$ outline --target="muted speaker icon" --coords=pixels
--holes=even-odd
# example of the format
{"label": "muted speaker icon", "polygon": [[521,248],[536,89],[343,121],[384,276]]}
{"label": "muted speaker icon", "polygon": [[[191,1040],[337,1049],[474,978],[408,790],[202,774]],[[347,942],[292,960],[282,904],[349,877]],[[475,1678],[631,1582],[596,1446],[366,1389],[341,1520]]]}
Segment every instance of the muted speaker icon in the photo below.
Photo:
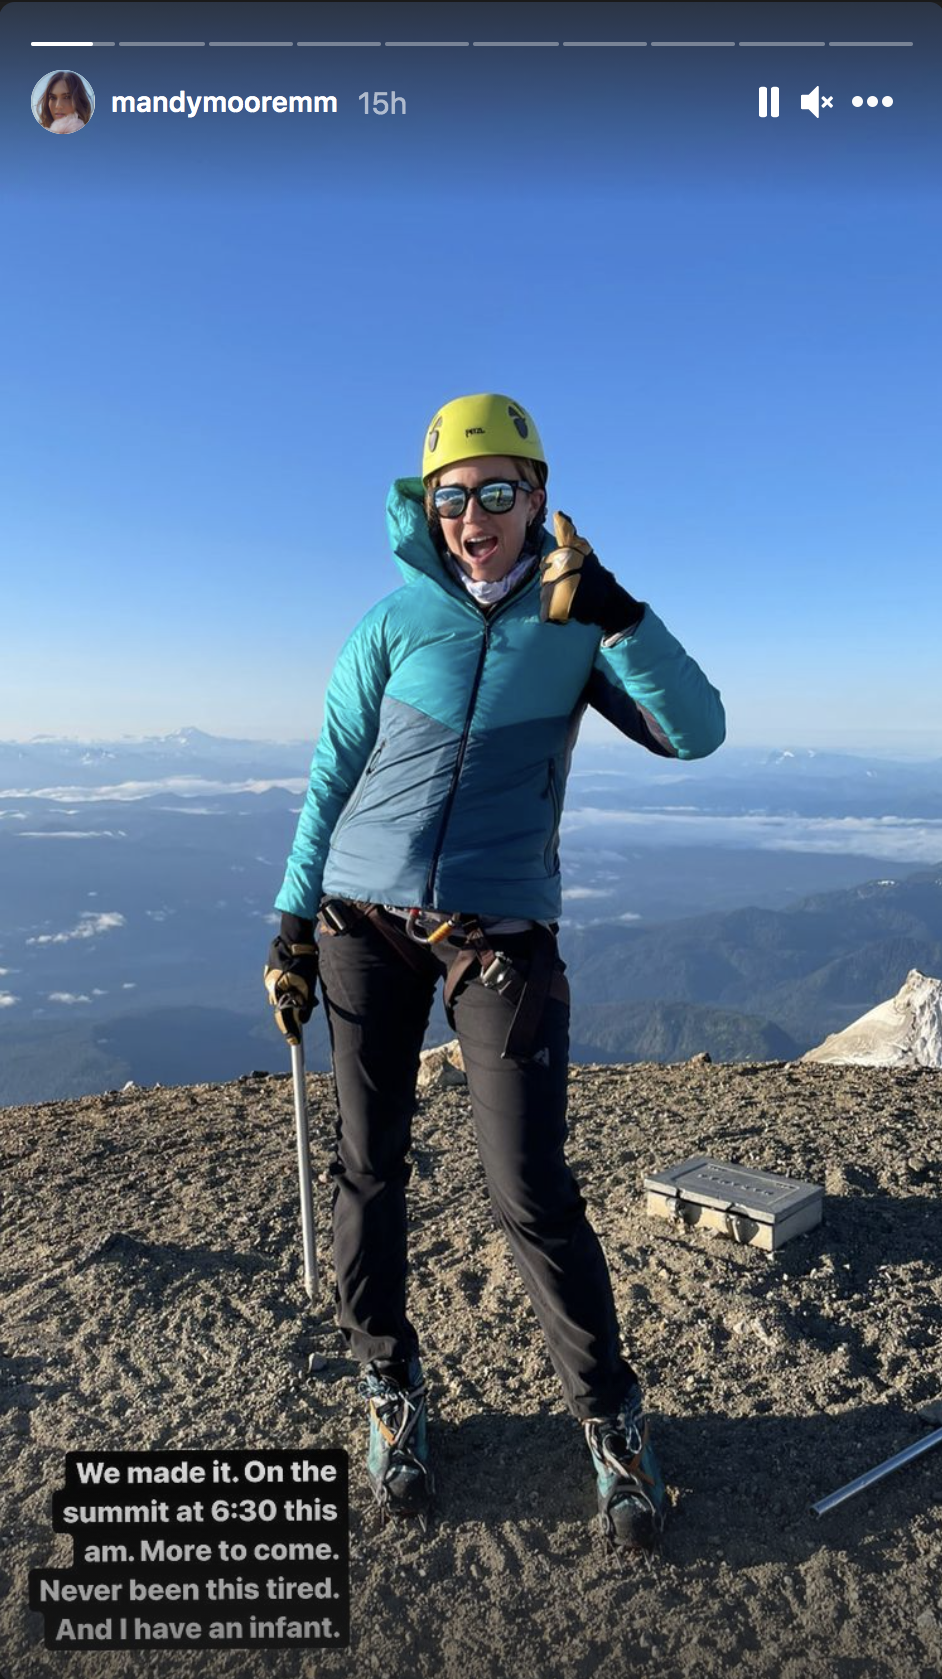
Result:
{"label": "muted speaker icon", "polygon": [[818,86],[811,93],[801,96],[801,109],[810,111],[817,119],[819,116],[819,98],[820,90]]}

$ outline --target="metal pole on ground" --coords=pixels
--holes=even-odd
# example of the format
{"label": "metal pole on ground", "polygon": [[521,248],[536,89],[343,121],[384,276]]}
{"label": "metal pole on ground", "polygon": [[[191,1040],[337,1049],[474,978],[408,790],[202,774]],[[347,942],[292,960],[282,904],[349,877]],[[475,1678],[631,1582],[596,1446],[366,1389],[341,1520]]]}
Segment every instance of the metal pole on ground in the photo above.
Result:
{"label": "metal pole on ground", "polygon": [[868,1487],[873,1485],[900,1467],[927,1452],[942,1443],[942,1426],[921,1440],[914,1443],[877,1466],[865,1472],[849,1483],[811,1506],[814,1513],[819,1517]]}

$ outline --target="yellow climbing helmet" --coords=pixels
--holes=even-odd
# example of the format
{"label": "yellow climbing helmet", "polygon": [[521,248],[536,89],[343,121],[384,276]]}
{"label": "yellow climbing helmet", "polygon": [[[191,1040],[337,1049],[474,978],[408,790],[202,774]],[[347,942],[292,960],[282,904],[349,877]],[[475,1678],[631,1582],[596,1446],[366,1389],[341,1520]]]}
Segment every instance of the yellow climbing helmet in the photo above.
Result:
{"label": "yellow climbing helmet", "polygon": [[425,435],[421,476],[426,480],[430,474],[463,460],[489,456],[508,456],[529,459],[546,465],[542,443],[532,418],[524,408],[504,395],[485,393],[455,398],[437,411]]}

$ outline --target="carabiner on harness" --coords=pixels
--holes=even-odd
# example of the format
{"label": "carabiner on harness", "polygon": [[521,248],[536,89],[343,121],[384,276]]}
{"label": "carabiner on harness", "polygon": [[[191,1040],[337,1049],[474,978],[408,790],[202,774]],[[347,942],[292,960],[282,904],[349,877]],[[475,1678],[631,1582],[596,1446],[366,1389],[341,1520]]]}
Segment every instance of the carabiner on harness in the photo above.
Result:
{"label": "carabiner on harness", "polygon": [[414,942],[424,945],[434,946],[444,941],[463,919],[460,915],[455,914],[443,918],[432,932],[424,932],[420,934],[418,923],[420,917],[426,917],[428,913],[418,908],[410,908],[406,925],[407,934]]}
{"label": "carabiner on harness", "polygon": [[525,980],[503,952],[497,951],[488,963],[482,963],[479,977],[482,984],[488,988],[502,995],[509,995],[513,1001],[521,996],[525,985]]}

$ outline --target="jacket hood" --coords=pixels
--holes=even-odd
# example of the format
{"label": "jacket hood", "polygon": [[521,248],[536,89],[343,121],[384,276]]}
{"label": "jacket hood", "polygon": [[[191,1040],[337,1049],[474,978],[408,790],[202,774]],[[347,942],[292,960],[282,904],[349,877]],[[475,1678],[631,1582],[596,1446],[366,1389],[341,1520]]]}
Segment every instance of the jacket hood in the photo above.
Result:
{"label": "jacket hood", "polygon": [[390,541],[397,564],[406,582],[413,582],[418,574],[430,575],[440,582],[445,580],[444,568],[430,535],[424,507],[424,485],[419,477],[408,477],[395,480],[387,496],[387,525]]}
{"label": "jacket hood", "polygon": [[[394,480],[387,498],[387,525],[390,541],[397,564],[406,582],[411,584],[419,574],[430,576],[439,583],[460,594],[460,586],[450,578],[432,540],[425,513],[423,481],[415,476]],[[555,538],[544,529],[541,536],[541,550],[543,557],[556,546]]]}

